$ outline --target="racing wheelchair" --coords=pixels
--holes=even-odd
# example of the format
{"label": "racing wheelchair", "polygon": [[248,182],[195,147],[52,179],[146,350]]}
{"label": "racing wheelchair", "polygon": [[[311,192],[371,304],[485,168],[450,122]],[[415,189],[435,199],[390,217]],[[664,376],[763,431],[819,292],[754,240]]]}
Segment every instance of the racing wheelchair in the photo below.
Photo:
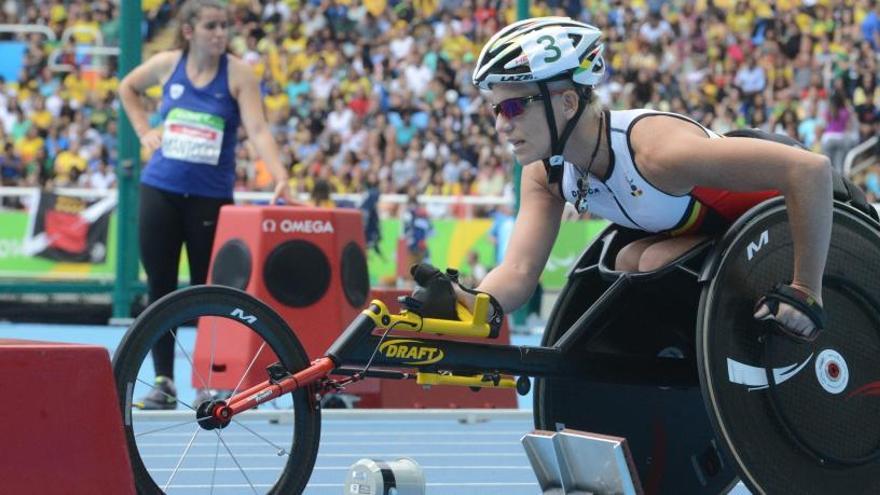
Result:
{"label": "racing wheelchair", "polygon": [[[626,437],[646,493],[711,494],[727,492],[739,477],[754,494],[880,493],[880,229],[876,212],[855,189],[838,179],[835,183],[834,225],[824,284],[828,324],[817,340],[808,344],[796,343],[752,318],[753,303],[775,283],[791,278],[792,243],[782,198],[771,199],[753,208],[720,237],[701,244],[667,266],[653,272],[627,273],[613,270],[614,253],[641,234],[611,225],[585,250],[573,268],[551,314],[541,346],[492,345],[487,296],[478,296],[473,315],[459,307],[456,319],[440,319],[421,314],[417,303],[392,314],[381,301],[372,301],[321,357],[310,363],[292,328],[265,304],[240,290],[219,286],[199,286],[183,289],[158,300],[136,319],[113,356],[113,366],[131,461],[139,494],[163,494],[201,432],[212,436],[207,457],[215,458],[199,483],[222,484],[217,461],[221,447],[232,461],[227,470],[243,475],[253,493],[301,493],[310,478],[319,447],[322,395],[363,379],[416,379],[419,383],[482,387],[515,387],[523,394],[533,378],[535,427],[552,431],[562,426]],[[145,463],[154,433],[169,430],[139,423],[131,407],[136,387],[149,386],[148,352],[160,337],[200,318],[236,321],[241,332],[251,332],[263,340],[258,352],[274,357],[259,383],[239,386],[225,399],[214,398],[189,407],[189,421],[171,426],[193,433],[175,468],[155,469]],[[291,402],[290,436],[282,443],[244,424],[249,410],[283,397]],[[278,456],[269,482],[260,483],[223,438],[235,429]],[[209,390],[214,366],[197,378]]]}

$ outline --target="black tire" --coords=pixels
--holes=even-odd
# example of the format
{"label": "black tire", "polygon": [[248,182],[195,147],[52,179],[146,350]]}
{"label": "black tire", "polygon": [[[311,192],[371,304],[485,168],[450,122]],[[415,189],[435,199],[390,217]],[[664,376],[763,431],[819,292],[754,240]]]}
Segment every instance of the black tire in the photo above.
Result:
{"label": "black tire", "polygon": [[[138,317],[123,338],[113,357],[113,366],[126,440],[138,493],[151,495],[164,493],[145,466],[135,438],[131,410],[133,390],[142,364],[146,359],[151,348],[165,332],[197,320],[200,316],[213,316],[231,319],[257,334],[278,357],[284,367],[292,373],[305,368],[309,363],[306,353],[290,328],[275,311],[245,292],[227,287],[213,286],[196,286],[179,290],[158,300]],[[313,401],[310,389],[300,389],[291,394],[294,410],[292,444],[287,449],[287,459],[276,482],[265,494],[298,494],[304,490],[312,471],[319,447],[320,433],[320,407]],[[254,317],[246,319],[232,316],[233,312]],[[223,430],[212,430],[222,436]],[[195,411],[192,419],[195,426]]]}

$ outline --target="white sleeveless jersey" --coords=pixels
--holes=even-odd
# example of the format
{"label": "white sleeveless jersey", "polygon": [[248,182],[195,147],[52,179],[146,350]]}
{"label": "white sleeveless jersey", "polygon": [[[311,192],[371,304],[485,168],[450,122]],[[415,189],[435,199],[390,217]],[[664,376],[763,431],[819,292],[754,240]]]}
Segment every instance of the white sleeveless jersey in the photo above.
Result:
{"label": "white sleeveless jersey", "polygon": [[[586,208],[590,213],[604,218],[618,225],[653,233],[678,230],[686,226],[696,213],[695,198],[690,194],[676,196],[660,191],[641,175],[635,162],[629,138],[632,127],[641,118],[653,115],[666,115],[691,122],[700,127],[711,139],[720,137],[691,119],[678,114],[641,109],[623,111],[605,111],[606,123],[605,130],[610,146],[610,163],[606,180],[602,181],[591,173],[589,177],[589,187],[586,198]],[[572,163],[564,162],[565,169],[560,183],[560,192],[566,201],[577,207],[579,170]]]}

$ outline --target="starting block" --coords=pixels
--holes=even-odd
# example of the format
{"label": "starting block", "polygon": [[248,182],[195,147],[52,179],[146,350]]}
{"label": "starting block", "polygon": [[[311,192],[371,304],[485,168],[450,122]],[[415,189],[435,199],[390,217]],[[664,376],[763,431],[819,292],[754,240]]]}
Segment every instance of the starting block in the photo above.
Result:
{"label": "starting block", "polygon": [[536,430],[522,437],[521,441],[538,480],[543,495],[642,495],[643,493],[635,466],[624,438],[609,436],[569,429],[564,429],[558,432]]}
{"label": "starting block", "polygon": [[105,348],[97,346],[0,339],[0,386],[5,400],[0,411],[0,436],[3,448],[0,460],[0,492],[81,495],[101,493],[134,494],[134,486],[108,352]]}

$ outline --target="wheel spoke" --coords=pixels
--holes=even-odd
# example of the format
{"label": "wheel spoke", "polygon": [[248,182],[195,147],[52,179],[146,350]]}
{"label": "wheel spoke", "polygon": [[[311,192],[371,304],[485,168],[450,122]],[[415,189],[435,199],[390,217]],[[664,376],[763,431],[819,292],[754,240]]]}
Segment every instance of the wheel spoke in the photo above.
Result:
{"label": "wheel spoke", "polygon": [[208,387],[207,393],[211,394],[211,387],[214,369],[215,361],[216,339],[216,318],[211,318],[210,333],[210,341],[211,339],[210,348],[210,361],[208,381],[207,387]]}
{"label": "wheel spoke", "polygon": [[259,495],[258,494],[253,484],[248,477],[246,473],[243,469],[226,443],[222,438],[220,431],[214,430],[217,436],[219,441],[221,442],[235,464],[247,482],[254,494]]}
{"label": "wheel spoke", "polygon": [[201,430],[201,428],[196,428],[187,445],[184,451],[178,461],[169,478],[161,490],[167,491],[168,487],[171,483],[176,475],[182,464],[186,456],[190,450],[196,438]]}
{"label": "wheel spoke", "polygon": [[190,425],[196,425],[200,422],[210,419],[212,419],[207,417],[200,420],[195,420],[177,423],[172,425],[157,428],[135,434],[135,438],[142,437],[151,434],[169,430],[180,427]]}
{"label": "wheel spoke", "polygon": [[247,367],[233,391],[230,397],[234,397],[238,391],[240,387],[249,373],[251,369],[256,362],[259,356],[266,345],[266,341],[263,341],[260,347]]}
{"label": "wheel spoke", "polygon": [[257,432],[251,429],[242,423],[232,418],[233,423],[241,427],[259,439],[276,449],[276,455],[280,457],[282,456],[289,455],[289,451],[288,453],[287,450],[261,435]]}
{"label": "wheel spoke", "polygon": [[215,479],[216,478],[218,459],[219,455],[220,441],[219,436],[218,436],[216,444],[214,461],[213,464],[210,487],[211,486],[209,495],[213,495]]}
{"label": "wheel spoke", "polygon": [[184,355],[194,373],[198,378],[207,390],[208,386],[206,382],[194,364],[188,352],[184,349],[182,345],[179,341],[177,337],[178,332],[174,332],[175,343]]}

